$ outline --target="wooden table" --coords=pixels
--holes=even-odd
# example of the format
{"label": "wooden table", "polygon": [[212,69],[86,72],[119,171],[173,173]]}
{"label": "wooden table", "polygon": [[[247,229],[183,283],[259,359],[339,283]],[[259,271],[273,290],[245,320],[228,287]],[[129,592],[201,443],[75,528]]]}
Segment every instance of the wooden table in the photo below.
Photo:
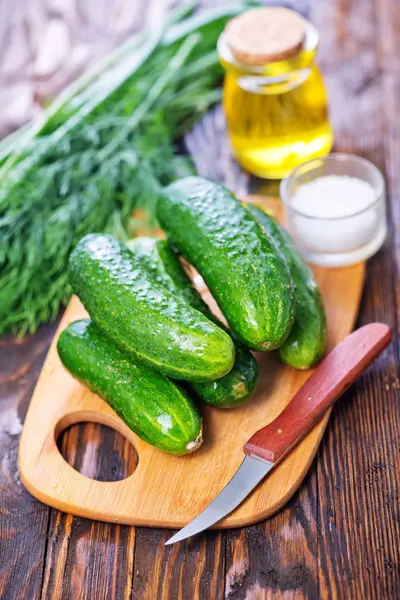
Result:
{"label": "wooden table", "polygon": [[[400,598],[400,460],[400,420],[399,343],[400,287],[400,14],[397,0],[300,0],[291,4],[313,20],[321,32],[320,61],[329,90],[332,119],[336,135],[336,150],[356,153],[371,159],[386,174],[389,200],[389,237],[384,249],[369,262],[359,324],[381,319],[392,327],[395,339],[388,350],[349,391],[335,409],[318,455],[302,487],[285,509],[266,522],[240,530],[204,533],[192,541],[166,549],[163,544],[171,532],[98,523],[62,514],[37,502],[24,490],[17,472],[18,438],[31,395],[56,325],[43,326],[33,338],[0,340],[0,597],[4,600],[47,598],[108,600],[124,598],[158,600],[299,598],[392,599]],[[113,46],[131,30],[163,18],[170,3],[166,0],[131,1],[125,0],[2,0],[0,7],[0,133],[5,133],[38,111],[38,101],[55,92],[89,60]],[[129,473],[134,463],[133,451],[119,435],[92,424],[75,426],[63,434],[59,444],[66,459],[83,473],[96,478],[116,479]],[[260,182],[250,179],[235,166],[225,139],[222,112],[217,108],[186,139],[200,173],[223,181],[239,192],[259,190]],[[201,5],[217,4],[211,0]]]}

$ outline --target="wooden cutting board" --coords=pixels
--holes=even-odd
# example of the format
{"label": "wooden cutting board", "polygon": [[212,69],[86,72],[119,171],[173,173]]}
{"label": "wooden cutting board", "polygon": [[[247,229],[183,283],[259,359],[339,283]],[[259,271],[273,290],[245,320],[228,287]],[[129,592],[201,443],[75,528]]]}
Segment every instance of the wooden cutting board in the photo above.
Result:
{"label": "wooden cutting board", "polygon": [[[50,349],[33,395],[26,419],[19,449],[19,465],[22,481],[31,494],[48,505],[72,514],[99,520],[137,525],[178,528],[190,521],[212,500],[234,474],[243,458],[242,447],[252,433],[276,417],[309,376],[311,372],[300,372],[280,363],[274,353],[259,353],[260,381],[254,397],[244,406],[228,411],[203,406],[204,442],[199,451],[184,457],[174,457],[158,451],[136,437],[107,404],[72,378],[59,361],[56,349],[58,334],[72,321],[86,316],[86,311],[75,296],[66,310]],[[115,482],[94,481],[74,470],[61,456],[56,441],[61,432],[72,424],[91,421],[113,427],[132,443],[138,454],[137,468],[128,478]],[[264,519],[279,510],[297,490],[312,462],[329,419],[327,415],[237,510],[218,524],[218,528],[242,526]],[[315,268],[314,272],[322,293],[327,313],[329,349],[341,341],[354,327],[363,285],[365,265],[361,263],[350,267],[335,269]],[[260,202],[279,216],[279,201],[252,197],[252,201]],[[205,300],[210,300],[210,294],[204,289]]]}

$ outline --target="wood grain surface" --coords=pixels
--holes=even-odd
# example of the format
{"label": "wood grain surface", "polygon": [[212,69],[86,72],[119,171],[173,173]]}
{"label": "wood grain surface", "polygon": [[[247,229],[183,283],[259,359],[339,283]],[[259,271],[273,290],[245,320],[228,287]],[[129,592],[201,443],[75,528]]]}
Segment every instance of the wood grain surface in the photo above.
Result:
{"label": "wood grain surface", "polygon": [[[386,322],[393,330],[395,341],[335,407],[318,455],[303,485],[285,508],[268,521],[239,530],[211,531],[189,542],[165,549],[163,543],[171,532],[98,523],[56,512],[35,501],[23,488],[17,470],[18,440],[27,407],[56,325],[43,326],[37,335],[22,340],[6,339],[0,340],[0,597],[5,600],[65,599],[204,600],[213,599],[245,600],[284,599],[395,600],[400,597],[400,483],[399,339],[400,293],[400,14],[397,0],[298,0],[288,3],[313,20],[321,34],[319,59],[328,87],[336,150],[364,155],[384,171],[388,185],[389,235],[384,248],[369,262],[359,325],[375,320]],[[169,3],[163,0],[0,0],[0,130],[4,134],[38,111],[38,100],[53,94],[89,60],[105,51],[130,31],[163,18]],[[99,479],[124,477],[136,458],[129,455],[129,444],[98,425],[74,425],[60,441],[64,455],[76,468]],[[250,178],[235,166],[224,136],[224,123],[220,109],[214,110],[185,140],[200,173],[217,179],[243,193],[250,190],[274,191],[274,187]]]}

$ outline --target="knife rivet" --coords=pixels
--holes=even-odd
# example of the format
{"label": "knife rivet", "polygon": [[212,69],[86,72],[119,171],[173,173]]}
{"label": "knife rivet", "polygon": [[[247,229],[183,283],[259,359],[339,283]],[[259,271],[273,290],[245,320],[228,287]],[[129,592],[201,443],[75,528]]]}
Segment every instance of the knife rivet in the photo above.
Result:
{"label": "knife rivet", "polygon": [[281,434],[282,433],[282,429],[278,429],[277,432],[277,434]]}

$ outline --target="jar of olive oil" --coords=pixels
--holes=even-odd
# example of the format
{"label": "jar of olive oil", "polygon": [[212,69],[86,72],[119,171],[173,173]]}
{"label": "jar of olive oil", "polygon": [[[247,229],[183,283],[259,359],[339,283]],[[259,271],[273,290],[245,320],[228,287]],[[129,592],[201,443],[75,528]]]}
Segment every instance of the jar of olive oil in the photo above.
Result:
{"label": "jar of olive oil", "polygon": [[328,117],[326,92],[320,72],[315,62],[315,57],[319,40],[318,33],[314,26],[292,10],[279,7],[263,7],[250,10],[229,21],[218,42],[218,53],[225,72],[224,93],[223,100],[229,136],[238,162],[247,170],[261,177],[279,179],[288,175],[294,167],[313,158],[327,154],[332,146],[333,136]]}

